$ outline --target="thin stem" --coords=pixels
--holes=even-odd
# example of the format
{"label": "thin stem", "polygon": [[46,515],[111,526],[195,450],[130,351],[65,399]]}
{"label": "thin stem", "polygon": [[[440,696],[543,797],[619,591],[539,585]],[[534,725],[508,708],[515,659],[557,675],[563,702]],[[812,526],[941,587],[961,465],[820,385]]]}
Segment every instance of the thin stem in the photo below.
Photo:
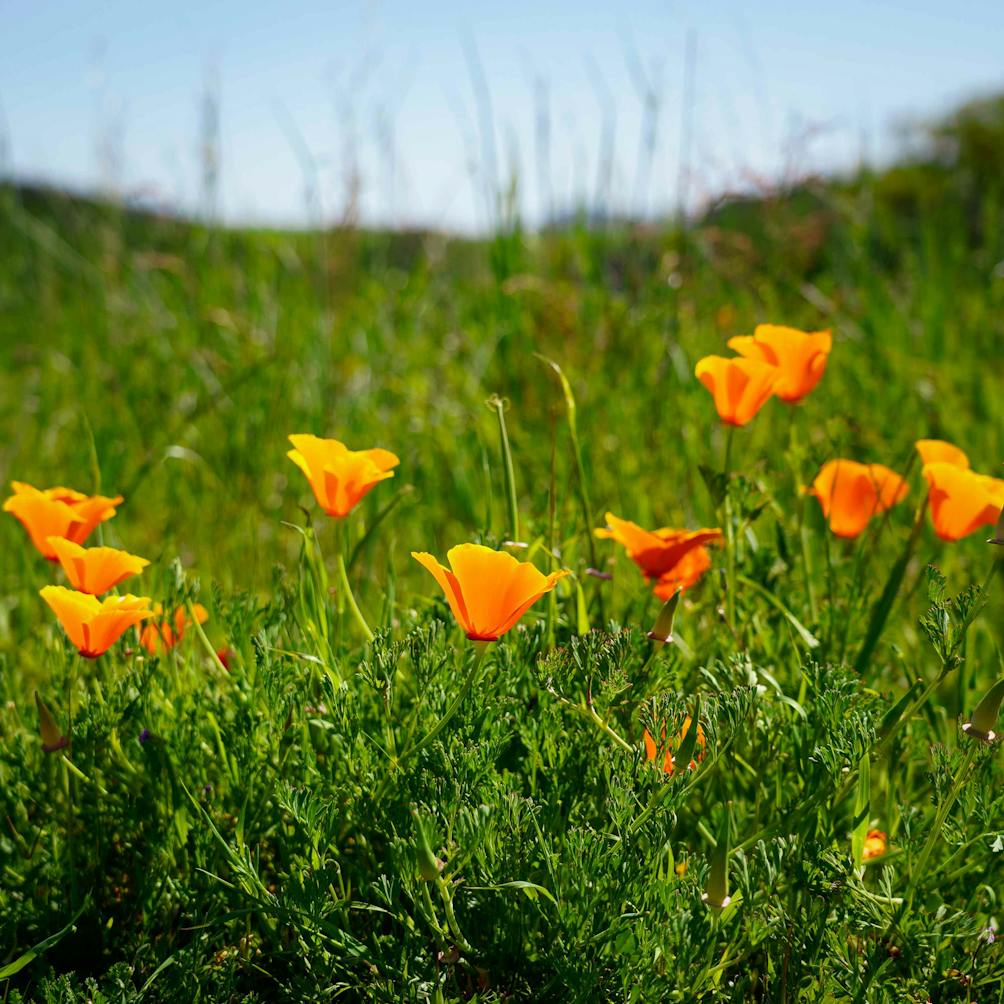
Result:
{"label": "thin stem", "polygon": [[337,563],[340,585],[340,591],[348,605],[350,611],[367,641],[371,643],[375,637],[367,623],[356,601],[349,582],[343,554],[340,549],[337,559]]}
{"label": "thin stem", "polygon": [[731,468],[731,456],[735,427],[730,425],[727,429],[724,451],[723,470],[725,492],[723,501],[724,517],[726,533],[726,593],[725,602],[727,623],[731,632],[735,633],[735,539],[729,483]]}
{"label": "thin stem", "polygon": [[951,788],[939,809],[930,833],[918,859],[916,863],[911,869],[910,892],[910,898],[912,898],[917,878],[924,874],[924,869],[928,859],[941,833],[949,812],[959,796],[963,785],[970,775],[972,766],[979,747],[978,741],[971,741],[965,760],[956,777]]}
{"label": "thin stem", "polygon": [[804,585],[810,622],[815,623],[817,616],[817,607],[813,583],[812,568],[808,543],[808,530],[805,519],[808,497],[802,490],[803,475],[802,474],[800,449],[798,441],[796,419],[797,409],[793,407],[790,412],[789,441],[789,456],[795,483],[795,490],[798,501],[797,510],[797,528],[804,579]]}

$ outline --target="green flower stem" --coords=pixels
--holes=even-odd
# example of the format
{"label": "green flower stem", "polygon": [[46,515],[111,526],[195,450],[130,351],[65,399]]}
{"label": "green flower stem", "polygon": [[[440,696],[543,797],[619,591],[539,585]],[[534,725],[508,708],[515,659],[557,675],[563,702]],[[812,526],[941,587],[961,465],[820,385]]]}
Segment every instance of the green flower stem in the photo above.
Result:
{"label": "green flower stem", "polygon": [[733,523],[732,506],[729,489],[729,482],[731,467],[731,458],[735,427],[730,424],[727,430],[724,451],[723,470],[725,489],[723,503],[724,519],[726,534],[726,589],[725,606],[727,623],[731,632],[735,634],[735,537]]}
{"label": "green flower stem", "polygon": [[801,491],[803,478],[796,420],[797,408],[790,408],[789,440],[789,458],[794,479],[797,502],[797,529],[804,579],[806,601],[810,622],[815,624],[817,617],[817,607],[812,575],[811,553],[808,546],[808,530],[805,519],[809,497]]}
{"label": "green flower stem", "polygon": [[980,745],[975,741],[970,743],[966,757],[946,797],[940,806],[931,830],[917,861],[911,868],[910,889],[910,899],[912,899],[917,879],[923,874],[928,859],[942,832],[943,826],[952,807],[956,801],[964,784],[970,777],[974,760]]}
{"label": "green flower stem", "polygon": [[443,903],[449,929],[458,947],[467,955],[471,956],[477,954],[463,934],[455,915],[449,883],[440,875],[437,880],[437,884]]}
{"label": "green flower stem", "polygon": [[339,549],[337,561],[340,586],[340,591],[352,615],[367,641],[371,643],[374,638],[373,632],[369,627],[356,601],[349,582],[343,554]]}

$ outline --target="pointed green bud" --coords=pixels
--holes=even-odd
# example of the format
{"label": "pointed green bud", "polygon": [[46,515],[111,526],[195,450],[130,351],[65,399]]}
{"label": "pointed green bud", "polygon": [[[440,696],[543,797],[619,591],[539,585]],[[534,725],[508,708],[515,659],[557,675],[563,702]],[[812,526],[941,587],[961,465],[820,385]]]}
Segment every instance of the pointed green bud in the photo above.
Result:
{"label": "pointed green bud", "polygon": [[418,867],[422,880],[432,882],[438,880],[440,876],[440,864],[431,850],[423,821],[417,809],[412,809],[412,815],[416,825],[417,859]]}
{"label": "pointed green bud", "polygon": [[69,744],[69,740],[60,730],[53,715],[40,697],[36,690],[34,696],[39,719],[39,728],[42,741],[43,752],[50,753],[66,748]]}
{"label": "pointed green bud", "polygon": [[672,643],[673,639],[672,633],[677,609],[683,589],[678,588],[662,607],[655,625],[647,636],[650,640],[663,644]]}
{"label": "pointed green bud", "polygon": [[977,739],[989,744],[997,738],[997,734],[994,730],[1004,698],[1004,679],[1001,679],[990,689],[974,710],[969,721],[963,727],[963,731],[972,738]]}
{"label": "pointed green bud", "polygon": [[732,901],[729,892],[728,861],[730,850],[731,820],[732,814],[731,802],[728,802],[717,837],[717,844],[712,853],[711,867],[705,891],[701,900],[710,908],[717,911],[723,910]]}

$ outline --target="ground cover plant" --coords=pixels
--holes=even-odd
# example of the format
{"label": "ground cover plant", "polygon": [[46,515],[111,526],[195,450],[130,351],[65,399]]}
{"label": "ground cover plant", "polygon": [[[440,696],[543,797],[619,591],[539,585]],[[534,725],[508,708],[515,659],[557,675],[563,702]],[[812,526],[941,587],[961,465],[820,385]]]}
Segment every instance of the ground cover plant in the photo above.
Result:
{"label": "ground cover plant", "polygon": [[927,161],[724,207],[691,226],[523,232],[510,222],[484,242],[411,234],[232,232],[30,189],[0,189],[0,472],[12,485],[0,529],[0,981],[6,1001],[246,1000],[999,1000],[1004,967],[997,931],[1004,831],[999,732],[1001,620],[1004,239],[991,104],[940,126]]}

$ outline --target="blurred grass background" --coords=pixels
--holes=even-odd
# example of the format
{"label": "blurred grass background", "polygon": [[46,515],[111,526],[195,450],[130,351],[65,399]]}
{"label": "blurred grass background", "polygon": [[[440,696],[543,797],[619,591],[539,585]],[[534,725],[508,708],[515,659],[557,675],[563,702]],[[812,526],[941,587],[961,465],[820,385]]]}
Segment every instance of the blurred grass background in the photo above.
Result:
{"label": "blurred grass background", "polygon": [[[763,321],[835,330],[835,347],[823,385],[801,406],[799,422],[816,461],[843,455],[905,469],[916,437],[944,437],[965,448],[979,471],[1000,474],[1004,332],[1004,98],[974,102],[927,129],[909,161],[725,203],[688,225],[578,222],[532,234],[507,218],[492,239],[466,240],[428,232],[383,233],[348,228],[303,233],[221,229],[30,187],[0,187],[0,476],[44,486],[62,483],[127,496],[120,517],[105,528],[106,540],[156,560],[180,555],[185,565],[221,584],[263,590],[275,564],[293,559],[299,542],[279,521],[301,519],[297,504],[312,505],[306,484],[285,456],[287,433],[306,431],[342,439],[353,447],[384,446],[403,458],[397,479],[363,515],[370,518],[403,485],[413,485],[370,554],[381,580],[392,572],[421,581],[407,553],[505,531],[504,502],[495,421],[483,402],[492,392],[506,396],[521,508],[533,535],[546,528],[552,436],[556,437],[560,537],[568,542],[581,531],[560,388],[537,352],[560,363],[575,390],[597,525],[607,508],[644,524],[699,525],[714,517],[697,465],[719,463],[722,436],[709,397],[693,376],[695,360]],[[736,441],[740,467],[755,474],[778,467],[792,415],[774,401]],[[0,583],[10,611],[35,559],[14,519],[0,520]],[[919,559],[965,560],[982,545],[972,538],[947,551],[929,534]],[[891,518],[907,525],[913,506],[901,506]]]}

